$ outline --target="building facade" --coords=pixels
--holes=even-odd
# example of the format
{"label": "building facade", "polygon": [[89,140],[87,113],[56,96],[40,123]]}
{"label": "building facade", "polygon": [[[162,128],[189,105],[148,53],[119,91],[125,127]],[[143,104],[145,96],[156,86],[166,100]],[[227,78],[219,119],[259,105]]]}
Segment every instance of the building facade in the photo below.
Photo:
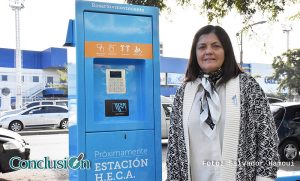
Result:
{"label": "building facade", "polygon": [[[55,89],[52,89],[53,85],[57,85],[61,84],[60,76],[57,70],[61,69],[65,69],[67,64],[67,49],[61,48],[49,48],[43,51],[35,51],[23,50],[22,53],[22,94],[24,100],[29,100],[38,97],[43,97],[52,94]],[[11,102],[13,106],[15,101],[16,89],[16,79],[15,56],[15,50],[13,49],[0,48],[0,95],[1,93],[0,99],[2,99],[1,103],[5,97],[10,96]],[[1,94],[3,89],[8,90],[9,95],[5,95]],[[0,109],[4,106],[0,104]]]}
{"label": "building facade", "polygon": [[[171,96],[175,94],[176,92],[177,87],[182,83],[184,79],[185,73],[187,67],[188,59],[168,57],[161,57],[160,62],[161,60],[161,94],[165,96]],[[278,86],[277,82],[269,78],[273,75],[274,70],[271,64],[252,63],[250,64],[243,64],[243,70],[253,76],[261,86],[265,93],[270,94],[276,94],[278,91]]]}
{"label": "building facade", "polygon": [[[22,88],[22,96],[28,100],[38,97],[44,97],[63,94],[62,90],[53,89],[53,85],[57,85],[62,84],[58,70],[67,68],[67,49],[63,48],[49,48],[43,51],[34,51],[22,50],[23,59],[22,80],[23,81]],[[171,57],[160,56],[160,75],[161,95],[168,96],[172,96],[175,94],[178,87],[184,80],[184,76],[187,66],[188,59]],[[4,89],[9,90],[12,106],[15,102],[16,88],[15,58],[15,49],[10,49],[0,48],[0,91]],[[273,69],[271,64],[263,64],[253,63],[251,64],[244,64],[243,69],[248,73],[255,77],[258,82],[266,93],[276,94],[278,86],[277,82],[269,78],[273,73]],[[0,92],[2,101],[4,96]],[[1,108],[1,100],[0,102],[0,110]]]}

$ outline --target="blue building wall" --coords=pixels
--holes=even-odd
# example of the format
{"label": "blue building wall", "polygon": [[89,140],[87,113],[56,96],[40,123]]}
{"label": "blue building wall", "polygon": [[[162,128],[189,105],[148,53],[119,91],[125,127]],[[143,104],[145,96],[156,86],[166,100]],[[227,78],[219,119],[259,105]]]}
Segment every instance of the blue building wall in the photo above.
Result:
{"label": "blue building wall", "polygon": [[[49,48],[43,51],[35,51],[23,50],[22,53],[23,60],[22,65],[23,68],[32,69],[37,69],[58,68],[64,68],[64,67],[67,63],[67,49],[63,48]],[[15,68],[15,50],[13,49],[0,48],[0,67],[9,68]]]}
{"label": "blue building wall", "polygon": [[178,87],[179,86],[173,86],[175,85],[171,86],[161,86],[160,93],[161,91],[161,95],[168,97],[171,95],[175,95],[176,91]]}
{"label": "blue building wall", "polygon": [[177,73],[185,73],[187,65],[188,60],[186,59],[181,58],[167,57],[160,57],[160,72]]}
{"label": "blue building wall", "polygon": [[34,69],[42,69],[41,62],[42,61],[41,58],[40,52],[35,51],[31,51],[26,50],[22,51],[23,60],[22,64],[23,62],[23,68]]}
{"label": "blue building wall", "polygon": [[69,95],[66,95],[65,91],[61,89],[55,88],[45,88],[47,89],[43,90],[43,96],[46,97],[66,97]]}
{"label": "blue building wall", "polygon": [[0,67],[13,68],[15,67],[14,63],[14,59],[15,53],[14,49],[8,49],[0,48]]}
{"label": "blue building wall", "polygon": [[50,48],[48,49],[47,49],[42,52],[41,53],[42,67],[43,69],[50,68],[63,68],[67,63],[68,62],[63,60],[67,60],[67,56],[66,49],[56,48]]}

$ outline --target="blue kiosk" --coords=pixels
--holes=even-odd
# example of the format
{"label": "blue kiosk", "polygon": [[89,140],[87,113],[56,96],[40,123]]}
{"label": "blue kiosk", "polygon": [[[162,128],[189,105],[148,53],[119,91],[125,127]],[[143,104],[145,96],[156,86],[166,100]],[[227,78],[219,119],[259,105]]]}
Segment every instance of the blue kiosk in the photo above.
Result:
{"label": "blue kiosk", "polygon": [[[157,8],[122,4],[114,4],[76,0],[75,38],[76,42],[76,69],[71,74],[77,78],[73,82],[77,91],[72,93],[69,100],[70,113],[69,130],[70,157],[78,157],[73,163],[79,165],[70,169],[70,180],[104,181],[123,180],[150,181],[161,180],[162,165],[161,160],[160,95],[159,41],[158,36],[158,18],[159,12]],[[84,165],[80,165],[82,160],[86,160]]]}

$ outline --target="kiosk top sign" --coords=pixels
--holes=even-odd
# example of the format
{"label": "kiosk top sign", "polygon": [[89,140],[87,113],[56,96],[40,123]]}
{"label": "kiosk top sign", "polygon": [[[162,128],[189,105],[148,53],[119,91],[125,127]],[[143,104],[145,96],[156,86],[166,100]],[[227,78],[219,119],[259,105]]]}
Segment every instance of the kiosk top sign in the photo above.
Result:
{"label": "kiosk top sign", "polygon": [[136,43],[118,42],[85,42],[85,57],[88,58],[122,58],[143,59],[152,59],[152,44],[140,44]]}
{"label": "kiosk top sign", "polygon": [[143,12],[141,13],[145,12],[145,9],[141,7],[133,6],[128,5],[128,6],[121,5],[115,4],[106,4],[94,2],[91,2],[91,6],[94,8],[108,9],[128,11],[139,12]]}

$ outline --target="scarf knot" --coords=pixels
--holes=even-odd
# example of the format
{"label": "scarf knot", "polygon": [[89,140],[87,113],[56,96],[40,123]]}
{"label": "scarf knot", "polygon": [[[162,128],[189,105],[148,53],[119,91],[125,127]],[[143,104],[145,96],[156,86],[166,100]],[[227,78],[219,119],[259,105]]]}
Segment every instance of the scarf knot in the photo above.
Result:
{"label": "scarf knot", "polygon": [[[210,74],[205,74],[202,72],[200,72],[198,78],[202,79],[201,80],[201,83],[203,87],[202,95],[200,99],[201,106],[200,107],[200,118],[201,126],[208,137],[212,136],[213,132],[215,132],[215,126],[219,120],[221,116],[221,105],[219,97],[215,87],[216,82],[222,77],[222,69],[218,69],[217,71]],[[208,129],[206,129],[207,127],[208,125]]]}
{"label": "scarf knot", "polygon": [[210,83],[214,84],[212,85],[215,86],[216,82],[223,76],[223,72],[221,68],[220,67],[217,71],[207,74],[201,71],[199,73],[198,78],[202,79],[203,77],[208,79]]}

